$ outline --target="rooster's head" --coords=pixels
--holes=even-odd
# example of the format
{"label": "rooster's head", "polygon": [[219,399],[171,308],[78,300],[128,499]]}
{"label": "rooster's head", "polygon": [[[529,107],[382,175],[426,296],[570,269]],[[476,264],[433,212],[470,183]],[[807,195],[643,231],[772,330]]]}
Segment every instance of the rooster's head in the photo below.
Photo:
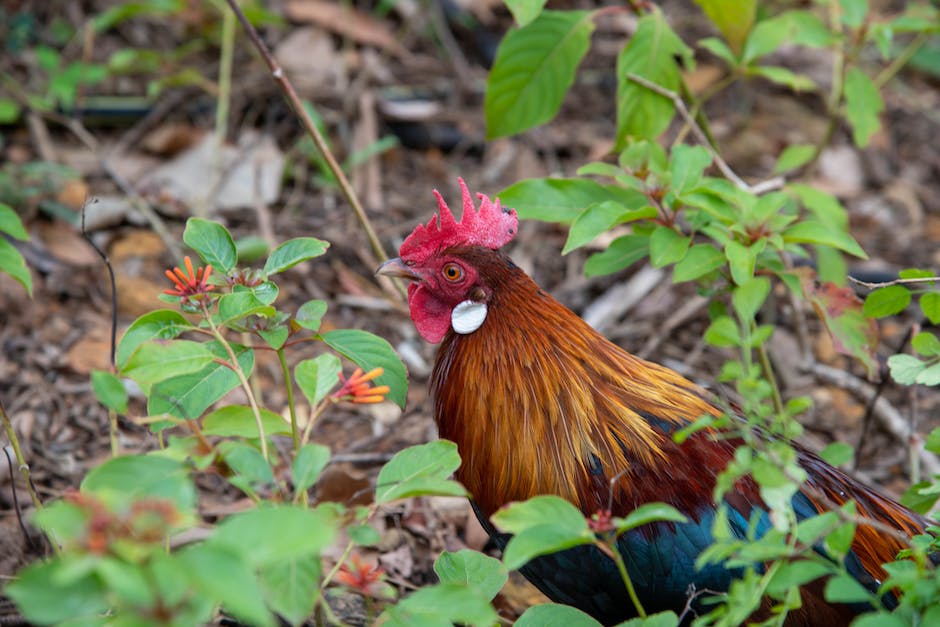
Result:
{"label": "rooster's head", "polygon": [[481,201],[478,211],[464,180],[458,179],[462,191],[463,211],[460,222],[456,220],[440,194],[434,190],[440,212],[425,225],[420,223],[401,245],[399,257],[385,262],[376,272],[410,280],[408,295],[411,316],[419,333],[430,343],[440,342],[451,327],[458,333],[471,333],[481,326],[485,318],[491,290],[473,260],[475,250],[485,249],[496,250],[512,240],[518,230],[518,220],[515,210],[502,209],[498,199],[494,202],[484,194],[476,194]]}

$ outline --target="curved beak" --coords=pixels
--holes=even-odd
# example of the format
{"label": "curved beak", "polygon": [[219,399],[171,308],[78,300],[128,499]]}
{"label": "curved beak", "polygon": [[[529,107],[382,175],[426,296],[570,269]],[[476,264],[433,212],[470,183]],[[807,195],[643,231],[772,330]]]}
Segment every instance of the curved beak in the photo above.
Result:
{"label": "curved beak", "polygon": [[385,262],[376,269],[376,274],[415,281],[420,281],[423,277],[402,261],[402,258],[394,258]]}

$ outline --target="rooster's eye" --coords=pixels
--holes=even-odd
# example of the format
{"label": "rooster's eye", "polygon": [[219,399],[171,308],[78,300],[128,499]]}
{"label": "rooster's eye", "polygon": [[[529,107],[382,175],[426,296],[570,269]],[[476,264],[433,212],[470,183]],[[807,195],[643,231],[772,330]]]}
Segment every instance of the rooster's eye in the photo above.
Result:
{"label": "rooster's eye", "polygon": [[458,264],[452,263],[448,263],[443,268],[442,273],[445,279],[451,282],[459,281],[463,276],[463,270]]}

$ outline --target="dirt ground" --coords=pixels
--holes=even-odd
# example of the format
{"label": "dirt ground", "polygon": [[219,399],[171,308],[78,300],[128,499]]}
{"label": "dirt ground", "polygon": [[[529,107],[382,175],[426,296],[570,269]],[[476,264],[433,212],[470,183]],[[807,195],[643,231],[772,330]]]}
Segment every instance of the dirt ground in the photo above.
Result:
{"label": "dirt ground", "polygon": [[[7,276],[0,277],[0,399],[17,428],[41,498],[52,499],[77,486],[86,471],[109,457],[107,413],[93,399],[88,373],[109,367],[111,300],[107,271],[73,223],[86,198],[92,238],[109,255],[116,273],[119,333],[138,316],[160,305],[164,269],[177,264],[184,219],[213,196],[202,179],[173,178],[212,160],[215,98],[205,85],[168,87],[147,105],[133,104],[156,76],[131,74],[86,89],[79,100],[81,129],[61,116],[31,115],[1,129],[0,168],[39,190],[19,207],[32,239],[21,247],[35,281],[32,299]],[[397,144],[349,169],[350,176],[388,252],[435,209],[432,188],[457,201],[457,176],[490,195],[525,177],[573,174],[577,166],[608,154],[615,127],[613,69],[617,52],[635,23],[627,14],[601,19],[590,54],[557,120],[518,137],[485,142],[482,109],[486,66],[511,20],[497,2],[473,3],[474,28],[455,5],[401,3],[387,15],[364,11],[337,23],[321,3],[273,2],[272,11],[290,18],[262,32],[302,95],[314,104],[341,162],[392,136]],[[364,498],[382,462],[400,448],[436,437],[426,385],[435,350],[417,336],[401,300],[375,282],[376,257],[337,188],[319,170],[297,122],[241,31],[236,44],[226,169],[241,168],[242,187],[225,190],[226,208],[211,212],[239,237],[259,236],[277,242],[296,236],[315,236],[332,242],[328,255],[281,274],[279,300],[289,311],[312,297],[328,300],[327,327],[367,329],[388,339],[402,355],[411,374],[407,407],[337,408],[316,424],[315,439],[331,446],[335,457],[320,485],[320,497],[350,502]],[[849,210],[852,232],[872,258],[852,270],[889,276],[906,267],[938,268],[940,259],[940,87],[937,76],[906,69],[886,87],[882,130],[865,150],[853,148],[847,128],[840,128],[810,182],[837,194]],[[839,439],[857,447],[858,473],[895,497],[909,485],[912,457],[924,471],[940,470],[932,457],[921,458],[918,438],[940,423],[940,396],[932,390],[886,385],[877,411],[866,418],[865,405],[873,387],[860,366],[837,354],[816,320],[808,317],[816,362],[806,369],[797,357],[792,302],[782,295],[762,314],[779,325],[771,352],[787,396],[810,394],[816,405],[803,419],[811,448]],[[510,253],[545,288],[624,347],[713,387],[724,355],[700,341],[707,322],[707,304],[690,285],[671,286],[669,278],[639,264],[613,277],[583,278],[584,250],[561,257],[566,231],[553,225],[525,221]],[[725,159],[751,182],[769,177],[776,157],[788,144],[817,141],[826,125],[823,102],[816,94],[794,95],[759,80],[734,86],[706,108]],[[432,580],[431,562],[441,549],[484,548],[485,538],[462,499],[419,499],[389,511],[376,522],[384,540],[373,552],[403,591]],[[71,39],[64,55],[102,62],[121,49],[149,47],[168,55],[190,41],[213,41],[219,13],[195,1],[183,16],[132,19],[87,41]],[[34,556],[20,529],[14,510],[30,500],[20,480],[0,470],[0,582]],[[54,17],[78,29],[114,2],[21,3],[32,16],[34,42],[46,40]],[[44,88],[35,60],[26,49],[0,60],[0,68],[30,94]],[[218,73],[218,49],[209,44],[180,60],[164,62],[160,71],[192,69],[212,86]],[[827,84],[830,64],[823,52],[788,49],[777,61]],[[257,362],[265,406],[280,412],[287,406],[276,358]],[[694,3],[664,2],[671,23],[692,41],[707,33]],[[513,616],[540,596],[515,578],[497,600],[505,615]],[[208,515],[229,511],[239,503],[222,485],[203,480],[202,511]],[[152,449],[157,441],[146,429],[122,418],[120,444],[128,452]],[[881,322],[883,358],[894,352],[916,315]],[[722,77],[714,59],[701,52],[688,83],[699,92]],[[77,174],[60,180],[57,172],[24,175],[24,164],[40,160],[67,165]],[[138,205],[152,206],[169,239],[159,236]],[[0,624],[15,623],[16,610],[0,601]],[[131,416],[145,415],[143,399],[132,397]],[[874,10],[891,13],[897,3],[873,2]],[[96,97],[118,95],[117,106]],[[293,363],[314,354],[298,350]]]}

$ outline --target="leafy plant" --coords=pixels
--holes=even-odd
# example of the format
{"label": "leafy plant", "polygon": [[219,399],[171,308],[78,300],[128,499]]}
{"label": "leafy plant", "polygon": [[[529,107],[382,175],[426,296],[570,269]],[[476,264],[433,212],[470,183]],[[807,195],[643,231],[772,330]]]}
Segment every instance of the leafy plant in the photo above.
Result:
{"label": "leafy plant", "polygon": [[[174,286],[161,297],[178,309],[161,309],[141,316],[127,329],[117,349],[117,372],[98,371],[91,378],[96,395],[113,416],[130,411],[122,378],[132,379],[147,397],[147,417],[131,419],[150,427],[160,446],[150,454],[120,455],[113,432],[114,457],[88,473],[79,490],[37,512],[36,521],[58,548],[55,558],[26,567],[5,590],[29,620],[39,625],[79,620],[86,624],[203,624],[221,610],[253,625],[274,625],[276,616],[300,625],[315,609],[330,614],[323,595],[329,586],[338,584],[371,597],[394,598],[380,571],[361,563],[353,548],[379,541],[368,522],[379,506],[407,497],[429,494],[465,495],[463,488],[448,478],[461,461],[452,442],[436,441],[401,451],[380,471],[374,505],[351,509],[339,503],[310,501],[311,492],[330,458],[329,448],[310,440],[311,426],[318,416],[338,402],[371,403],[389,399],[403,406],[406,388],[405,367],[386,341],[360,329],[319,330],[327,304],[309,300],[292,313],[277,309],[276,275],[326,252],[328,243],[309,236],[286,241],[270,253],[261,269],[240,268],[232,235],[218,223],[192,218],[182,237],[206,265],[197,267],[187,256],[184,267],[166,271]],[[439,559],[442,583],[405,599],[387,615],[392,622],[429,614],[429,607],[448,607],[431,614],[474,625],[491,624],[496,615],[488,602],[499,588],[490,582],[488,598],[466,580],[467,572],[493,582],[506,573],[491,557],[446,554]],[[200,515],[195,477],[215,473],[256,504],[212,524]],[[279,357],[289,402],[289,421],[265,408],[251,380],[258,351],[271,351]],[[320,557],[342,528],[351,537],[341,561],[327,573]],[[322,352],[288,369],[287,350],[319,344]],[[294,382],[312,407],[306,424],[299,422]],[[246,400],[243,404],[219,403],[235,387]],[[360,367],[344,378],[341,356]],[[198,541],[180,539],[200,528],[206,531]],[[278,437],[290,439],[287,449],[272,446]]]}
{"label": "leafy plant", "polygon": [[6,239],[5,235],[17,240],[24,241],[28,240],[28,235],[17,213],[9,206],[0,201],[0,270],[8,274],[23,286],[31,296],[32,292],[32,280],[24,259],[21,253]]}

